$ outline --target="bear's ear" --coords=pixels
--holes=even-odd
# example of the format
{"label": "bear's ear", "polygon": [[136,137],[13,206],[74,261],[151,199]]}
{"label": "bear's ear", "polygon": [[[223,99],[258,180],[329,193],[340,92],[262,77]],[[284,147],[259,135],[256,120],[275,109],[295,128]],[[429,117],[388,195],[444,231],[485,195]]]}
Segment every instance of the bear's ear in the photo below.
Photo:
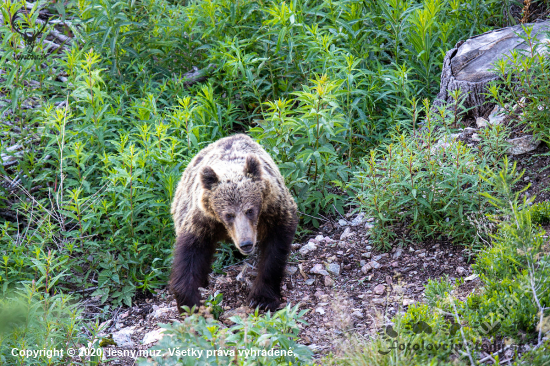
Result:
{"label": "bear's ear", "polygon": [[246,159],[245,167],[244,169],[244,173],[251,176],[253,180],[259,180],[261,177],[261,168],[259,160],[254,156],[252,155],[248,155]]}
{"label": "bear's ear", "polygon": [[203,188],[207,190],[211,190],[213,186],[219,182],[218,177],[212,168],[207,166],[202,169],[201,174],[201,181]]}

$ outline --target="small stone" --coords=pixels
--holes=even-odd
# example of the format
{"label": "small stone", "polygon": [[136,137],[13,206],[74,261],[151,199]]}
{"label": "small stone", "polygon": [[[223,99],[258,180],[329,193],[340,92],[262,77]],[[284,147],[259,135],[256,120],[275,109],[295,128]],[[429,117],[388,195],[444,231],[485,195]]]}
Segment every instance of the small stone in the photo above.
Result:
{"label": "small stone", "polygon": [[367,253],[362,253],[362,255],[360,256],[367,258],[371,258],[372,253],[370,252],[365,252]]}
{"label": "small stone", "polygon": [[482,140],[481,139],[477,133],[475,133],[471,136],[471,140],[474,141],[478,142]]}
{"label": "small stone", "polygon": [[299,251],[302,255],[304,255],[308,254],[308,253],[316,250],[317,248],[318,247],[314,244],[310,242],[302,247]]}
{"label": "small stone", "polygon": [[131,337],[134,332],[135,326],[129,326],[131,327],[124,328],[120,330],[117,332],[113,333],[113,340],[117,345],[118,347],[125,348],[129,348],[134,347],[134,343],[131,338]]}
{"label": "small stone", "polygon": [[370,266],[375,269],[377,269],[381,267],[381,265],[377,262],[373,260],[370,262]]}
{"label": "small stone", "polygon": [[423,253],[419,253],[418,256],[418,257],[422,258],[426,256],[426,253],[422,252]]}
{"label": "small stone", "polygon": [[414,252],[415,251],[413,247],[410,247],[409,250],[409,252]]}
{"label": "small stone", "polygon": [[370,218],[369,218],[365,221],[369,222],[373,222],[374,220],[374,218],[372,217]]}
{"label": "small stone", "polygon": [[163,334],[163,329],[159,328],[146,333],[142,341],[142,344],[145,345],[159,341],[162,338]]}
{"label": "small stone", "polygon": [[362,223],[365,213],[364,212],[360,212],[351,222],[350,225],[352,226],[356,226]]}
{"label": "small stone", "polygon": [[394,259],[399,259],[397,258],[401,257],[403,250],[400,248],[398,248],[395,252],[392,257]]}
{"label": "small stone", "polygon": [[403,306],[408,306],[414,304],[416,301],[413,299],[404,299],[403,302]]}
{"label": "small stone", "polygon": [[327,268],[328,272],[332,273],[334,275],[338,276],[340,273],[340,265],[335,263],[332,263],[327,266]]}
{"label": "small stone", "polygon": [[363,266],[362,266],[361,270],[364,274],[368,274],[367,273],[371,268],[372,270],[372,265],[371,267],[370,263],[368,263]]}
{"label": "small stone", "polygon": [[385,291],[385,286],[382,284],[380,284],[373,288],[374,293],[378,295],[382,295]]}
{"label": "small stone", "polygon": [[513,155],[519,155],[536,149],[540,145],[540,140],[536,139],[530,135],[520,137],[516,138],[507,140],[507,142],[511,144],[510,148],[509,148],[508,152]]}
{"label": "small stone", "polygon": [[361,319],[363,318],[363,316],[362,312],[357,310],[358,311],[354,311],[351,315],[353,317]]}
{"label": "small stone", "polygon": [[368,245],[364,248],[368,251],[372,250],[372,246]]}
{"label": "small stone", "polygon": [[325,286],[328,287],[332,287],[334,284],[334,280],[329,276],[325,276],[324,281]]}
{"label": "small stone", "polygon": [[456,271],[459,276],[463,276],[466,272],[466,269],[460,266],[456,268]]}
{"label": "small stone", "polygon": [[305,281],[306,285],[310,286],[314,284],[315,280],[312,278],[313,279],[309,279]]}
{"label": "small stone", "polygon": [[170,312],[174,310],[174,311],[177,310],[175,306],[174,308],[159,308],[152,313],[152,318],[157,318],[165,316]]}
{"label": "small stone", "polygon": [[385,298],[375,298],[371,299],[371,301],[373,304],[380,305],[384,304],[385,300]]}
{"label": "small stone", "polygon": [[343,240],[356,234],[355,233],[354,231],[353,233],[349,227],[346,227],[346,228],[342,234],[341,233],[340,240]]}
{"label": "small stone", "polygon": [[472,275],[465,278],[464,277],[464,281],[472,281],[478,277],[478,275],[476,274],[472,274]]}
{"label": "small stone", "polygon": [[315,264],[310,270],[309,272],[315,274],[319,274],[324,276],[328,276],[329,274],[324,268],[322,264]]}
{"label": "small stone", "polygon": [[315,309],[315,313],[316,312],[320,314],[323,315],[325,314],[325,310],[321,307],[319,307]]}
{"label": "small stone", "polygon": [[299,269],[295,266],[287,266],[286,269],[287,274],[292,275],[294,275],[298,270]]}
{"label": "small stone", "polygon": [[399,263],[397,261],[393,261],[390,265],[394,268],[395,268],[399,267]]}
{"label": "small stone", "polygon": [[366,261],[364,260],[360,260],[360,267],[362,267],[366,265]]}
{"label": "small stone", "polygon": [[488,122],[485,118],[481,117],[477,117],[476,120],[476,124],[478,128],[482,128],[487,126]]}
{"label": "small stone", "polygon": [[325,241],[325,239],[323,235],[317,235],[315,238],[316,241],[319,242]]}
{"label": "small stone", "polygon": [[364,227],[366,230],[370,230],[374,228],[374,225],[368,222],[367,222]]}
{"label": "small stone", "polygon": [[338,222],[339,225],[342,226],[347,226],[349,224],[346,220],[340,219]]}
{"label": "small stone", "polygon": [[[495,125],[501,124],[504,120],[506,118],[506,114],[505,114],[503,109],[500,106],[496,105],[490,114],[488,118],[488,124]],[[477,124],[477,119],[476,122]]]}

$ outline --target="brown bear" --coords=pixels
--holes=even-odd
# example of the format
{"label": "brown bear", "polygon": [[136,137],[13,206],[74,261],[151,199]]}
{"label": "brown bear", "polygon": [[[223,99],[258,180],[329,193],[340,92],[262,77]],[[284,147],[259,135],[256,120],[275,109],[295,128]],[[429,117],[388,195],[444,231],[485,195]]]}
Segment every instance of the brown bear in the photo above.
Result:
{"label": "brown bear", "polygon": [[171,208],[177,238],[175,245],[170,287],[175,296],[180,314],[184,305],[191,307],[200,304],[200,293],[198,288],[207,286],[213,256],[218,242],[231,239],[241,254],[248,255],[259,249],[258,273],[249,296],[250,306],[274,311],[280,305],[280,286],[283,278],[287,258],[298,223],[297,207],[274,161],[260,145],[244,134],[237,134],[214,142],[202,150],[191,160],[180,179]]}

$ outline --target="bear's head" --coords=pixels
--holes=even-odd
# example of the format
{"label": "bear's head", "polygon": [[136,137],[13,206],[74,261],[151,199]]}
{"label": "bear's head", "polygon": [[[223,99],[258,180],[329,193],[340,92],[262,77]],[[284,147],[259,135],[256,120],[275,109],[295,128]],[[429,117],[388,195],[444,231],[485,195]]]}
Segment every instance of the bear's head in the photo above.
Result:
{"label": "bear's head", "polygon": [[219,175],[209,166],[204,167],[201,172],[201,184],[204,189],[203,202],[204,208],[220,222],[224,225],[229,235],[240,252],[245,255],[253,254],[256,246],[258,221],[261,211],[264,194],[266,190],[266,182],[262,179],[262,175],[260,163],[254,155],[247,155],[243,171],[229,171]]}

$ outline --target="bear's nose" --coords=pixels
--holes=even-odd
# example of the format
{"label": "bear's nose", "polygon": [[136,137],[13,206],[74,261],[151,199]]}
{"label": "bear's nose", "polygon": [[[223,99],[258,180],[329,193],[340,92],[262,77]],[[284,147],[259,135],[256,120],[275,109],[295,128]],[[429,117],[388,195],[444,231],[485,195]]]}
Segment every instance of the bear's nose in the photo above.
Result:
{"label": "bear's nose", "polygon": [[250,254],[253,250],[253,242],[249,240],[248,240],[241,243],[240,246],[241,249],[244,254]]}

